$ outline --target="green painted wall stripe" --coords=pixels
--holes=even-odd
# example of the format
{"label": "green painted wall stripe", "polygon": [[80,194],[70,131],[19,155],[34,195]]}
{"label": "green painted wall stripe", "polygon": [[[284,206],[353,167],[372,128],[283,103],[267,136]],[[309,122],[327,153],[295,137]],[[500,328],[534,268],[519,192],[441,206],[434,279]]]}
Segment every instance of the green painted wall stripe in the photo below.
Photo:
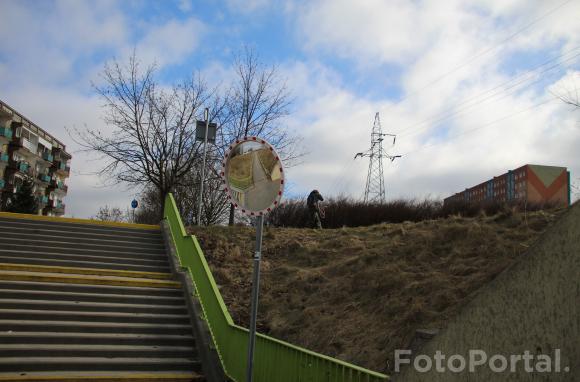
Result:
{"label": "green painted wall stripe", "polygon": [[[169,194],[165,200],[164,217],[168,223],[181,265],[186,268],[193,282],[196,295],[200,301],[205,319],[226,374],[235,382],[244,382],[245,378],[248,337],[247,329],[234,324],[218,289],[202,251],[195,237],[188,235],[179,215],[173,196]],[[336,382],[376,382],[389,380],[387,376],[320,354],[307,350],[259,333],[256,340],[254,372],[254,381],[259,382],[331,381]]]}

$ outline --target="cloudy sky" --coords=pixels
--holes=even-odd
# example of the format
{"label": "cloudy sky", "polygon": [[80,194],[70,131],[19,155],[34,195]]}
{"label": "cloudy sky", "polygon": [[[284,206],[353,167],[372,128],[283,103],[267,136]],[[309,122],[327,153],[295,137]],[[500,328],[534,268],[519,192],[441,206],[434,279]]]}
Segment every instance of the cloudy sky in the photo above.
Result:
{"label": "cloudy sky", "polygon": [[396,147],[387,146],[389,153],[404,155],[393,163],[385,162],[387,198],[444,197],[526,163],[567,166],[580,186],[580,112],[556,100],[553,94],[580,88],[580,0],[310,0],[82,1],[0,0],[0,98],[62,141],[74,156],[66,203],[68,216],[90,217],[103,205],[126,208],[135,194],[135,189],[103,187],[103,180],[91,174],[100,163],[78,149],[65,130],[69,128],[110,129],[102,122],[102,103],[91,88],[105,62],[114,58],[124,60],[135,48],[140,60],[159,64],[159,81],[170,84],[198,69],[214,84],[230,77],[233,57],[245,45],[253,47],[265,64],[277,65],[295,99],[286,125],[303,137],[303,148],[307,153],[300,165],[289,169],[289,196],[298,197],[317,187],[325,196],[341,194],[363,197],[368,160],[352,160],[355,153],[368,149],[374,114],[379,111],[384,132],[397,134]]}

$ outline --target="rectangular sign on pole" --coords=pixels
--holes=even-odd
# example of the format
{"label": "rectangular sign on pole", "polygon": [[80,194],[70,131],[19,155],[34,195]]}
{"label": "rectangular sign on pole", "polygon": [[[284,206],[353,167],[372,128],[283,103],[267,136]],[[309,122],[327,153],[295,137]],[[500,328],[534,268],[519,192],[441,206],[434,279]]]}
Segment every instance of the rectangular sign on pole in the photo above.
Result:
{"label": "rectangular sign on pole", "polygon": [[[205,141],[206,121],[200,121],[198,120],[196,124],[196,140],[201,141]],[[207,133],[207,142],[215,144],[216,137],[217,123],[209,123]]]}

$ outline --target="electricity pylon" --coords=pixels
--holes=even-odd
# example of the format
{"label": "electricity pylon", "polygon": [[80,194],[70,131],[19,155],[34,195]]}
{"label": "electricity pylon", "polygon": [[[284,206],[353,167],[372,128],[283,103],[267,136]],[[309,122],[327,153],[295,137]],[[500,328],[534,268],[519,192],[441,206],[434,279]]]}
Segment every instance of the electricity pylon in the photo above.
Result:
{"label": "electricity pylon", "polygon": [[364,152],[360,152],[355,155],[354,160],[358,157],[369,157],[370,159],[365,190],[364,203],[374,202],[385,203],[385,191],[382,159],[387,158],[393,161],[402,155],[397,155],[393,156],[384,151],[382,144],[385,136],[393,137],[393,146],[396,141],[396,135],[383,133],[378,112],[377,111],[375,118],[371,135],[371,145],[370,149]]}

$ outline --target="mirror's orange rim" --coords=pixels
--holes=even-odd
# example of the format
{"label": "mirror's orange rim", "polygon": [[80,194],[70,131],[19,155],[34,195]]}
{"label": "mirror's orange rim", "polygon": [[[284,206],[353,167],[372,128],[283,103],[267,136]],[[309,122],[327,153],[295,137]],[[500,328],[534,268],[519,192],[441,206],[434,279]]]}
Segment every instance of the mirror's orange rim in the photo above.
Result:
{"label": "mirror's orange rim", "polygon": [[[274,147],[265,140],[255,136],[251,136],[242,139],[238,139],[230,145],[226,153],[222,162],[222,168],[220,173],[224,187],[229,199],[236,209],[249,216],[261,216],[271,211],[279,205],[283,194],[285,181],[285,174],[281,160]],[[256,211],[245,209],[238,205],[235,199],[233,198],[232,193],[225,176],[226,164],[232,152],[236,147],[245,142],[257,142],[266,146],[274,155],[277,161],[280,165],[280,170],[281,176],[280,187],[276,197],[270,205],[265,209]]]}

